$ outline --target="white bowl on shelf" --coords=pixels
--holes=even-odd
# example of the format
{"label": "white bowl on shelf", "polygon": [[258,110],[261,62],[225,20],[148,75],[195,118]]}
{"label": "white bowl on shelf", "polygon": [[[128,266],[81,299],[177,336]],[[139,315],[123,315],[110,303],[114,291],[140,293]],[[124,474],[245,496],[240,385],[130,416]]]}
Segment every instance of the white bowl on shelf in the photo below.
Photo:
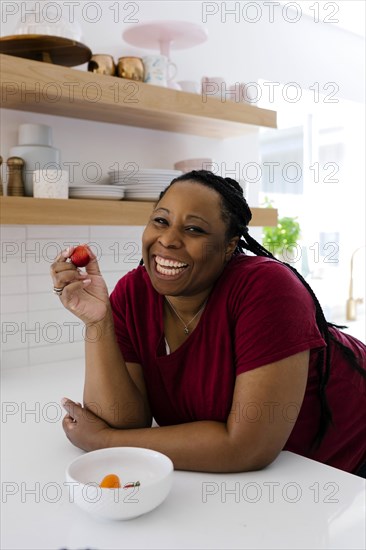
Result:
{"label": "white bowl on shelf", "polygon": [[[74,485],[74,502],[81,508],[95,517],[116,520],[125,520],[134,518],[149,512],[161,504],[166,498],[171,490],[173,478],[173,463],[168,457],[161,453],[149,449],[129,447],[115,447],[89,452],[75,459],[68,467],[66,471],[66,480]],[[114,474],[118,476],[121,482],[121,489],[101,488],[99,485],[104,477],[109,474]],[[139,482],[138,486],[124,489],[124,485]]]}
{"label": "white bowl on shelf", "polygon": [[207,170],[211,171],[215,164],[211,158],[196,158],[192,159],[188,159],[177,162],[174,164],[174,168],[181,171],[185,173],[195,170]]}

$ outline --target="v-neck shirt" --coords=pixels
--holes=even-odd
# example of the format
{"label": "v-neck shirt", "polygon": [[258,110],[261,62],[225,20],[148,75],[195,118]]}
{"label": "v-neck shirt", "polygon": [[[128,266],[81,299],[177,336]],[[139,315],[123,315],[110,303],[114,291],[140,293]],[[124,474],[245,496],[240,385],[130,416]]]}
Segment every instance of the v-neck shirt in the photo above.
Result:
{"label": "v-neck shirt", "polygon": [[[137,363],[142,366],[152,414],[159,425],[170,425],[203,420],[226,422],[231,411],[235,414],[232,402],[236,376],[306,350],[310,350],[309,374],[304,400],[297,420],[285,448],[350,471],[366,460],[366,444],[362,450],[356,441],[366,423],[365,412],[360,412],[361,405],[345,401],[347,395],[355,403],[356,395],[363,399],[362,406],[366,411],[366,388],[359,374],[351,369],[340,350],[332,344],[332,371],[327,390],[328,401],[339,422],[336,434],[330,429],[321,448],[309,454],[308,450],[318,429],[320,414],[317,361],[325,345],[315,319],[315,307],[309,292],[288,267],[272,259],[241,254],[232,258],[225,267],[212,289],[197,326],[177,349],[169,353],[166,346],[163,317],[164,297],[154,289],[144,266],[140,266],[125,275],[117,284],[111,295],[117,341],[126,362]],[[350,346],[366,363],[366,345],[332,328],[334,335]],[[262,408],[255,414],[269,414],[269,409]],[[339,429],[350,446],[342,444]],[[290,409],[283,414],[292,415]]]}

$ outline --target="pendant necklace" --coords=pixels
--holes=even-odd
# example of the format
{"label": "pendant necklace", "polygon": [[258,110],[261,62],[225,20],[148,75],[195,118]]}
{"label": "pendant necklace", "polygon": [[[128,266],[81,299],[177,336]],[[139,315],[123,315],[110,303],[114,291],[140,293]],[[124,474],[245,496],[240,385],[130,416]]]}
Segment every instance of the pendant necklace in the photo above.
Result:
{"label": "pendant necklace", "polygon": [[187,323],[185,323],[168,298],[165,295],[165,298],[172,309],[178,318],[184,326],[184,330],[185,334],[189,334],[189,326],[196,318],[202,311],[206,305],[207,299],[206,299],[201,307],[191,320]]}

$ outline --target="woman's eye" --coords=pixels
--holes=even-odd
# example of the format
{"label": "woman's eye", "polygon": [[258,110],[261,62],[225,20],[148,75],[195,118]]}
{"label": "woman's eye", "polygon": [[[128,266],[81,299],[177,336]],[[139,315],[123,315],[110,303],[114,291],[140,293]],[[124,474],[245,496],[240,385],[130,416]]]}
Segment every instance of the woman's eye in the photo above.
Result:
{"label": "woman's eye", "polygon": [[204,233],[203,229],[202,229],[199,227],[193,226],[191,226],[186,229],[190,232],[196,233],[200,233],[202,234]]}
{"label": "woman's eye", "polygon": [[167,222],[168,221],[163,218],[157,217],[159,218],[154,218],[153,221],[156,222],[156,223],[161,225],[169,223]]}
{"label": "woman's eye", "polygon": [[[195,226],[189,226],[183,229],[189,233],[196,234],[204,234],[205,232],[202,228]],[[151,220],[157,225],[160,226],[168,226],[169,224],[168,220],[164,218],[160,217],[156,217]]]}

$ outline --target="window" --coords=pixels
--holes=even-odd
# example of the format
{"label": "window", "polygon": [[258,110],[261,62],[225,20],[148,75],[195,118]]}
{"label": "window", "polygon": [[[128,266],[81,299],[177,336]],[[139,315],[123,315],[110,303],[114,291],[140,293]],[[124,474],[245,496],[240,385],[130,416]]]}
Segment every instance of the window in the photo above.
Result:
{"label": "window", "polygon": [[365,245],[365,178],[364,155],[365,142],[364,129],[364,105],[339,99],[332,104],[320,101],[314,104],[312,91],[302,90],[302,100],[296,104],[282,100],[276,103],[266,103],[262,100],[258,106],[278,111],[278,130],[261,129],[259,142],[262,171],[260,199],[263,204],[268,198],[279,211],[279,216],[296,217],[301,227],[301,252],[294,265],[314,288],[329,318],[338,307],[344,309],[348,295],[351,257],[354,250]]}

